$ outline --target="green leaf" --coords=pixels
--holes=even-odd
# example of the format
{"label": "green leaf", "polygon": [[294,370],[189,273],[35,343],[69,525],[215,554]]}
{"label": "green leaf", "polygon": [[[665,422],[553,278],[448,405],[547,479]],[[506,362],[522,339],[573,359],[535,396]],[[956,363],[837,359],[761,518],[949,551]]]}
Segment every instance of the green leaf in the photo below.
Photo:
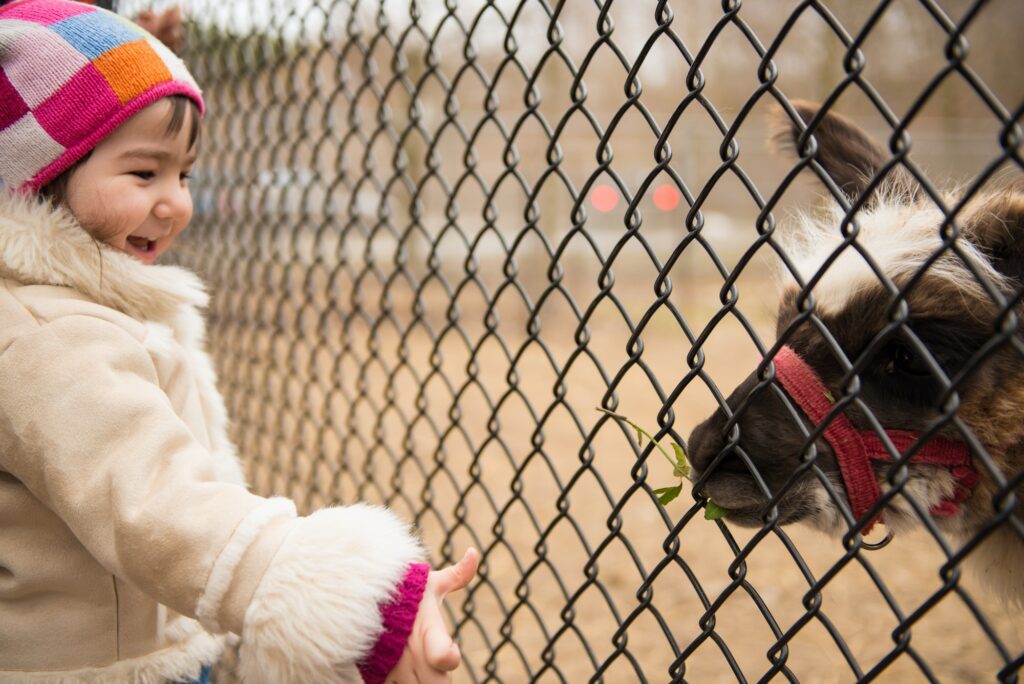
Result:
{"label": "green leaf", "polygon": [[643,441],[644,433],[642,429],[638,427],[634,426],[635,427],[638,446],[643,446]]}
{"label": "green leaf", "polygon": [[728,509],[721,507],[709,499],[705,506],[704,518],[707,520],[717,520],[723,518],[729,513]]}
{"label": "green leaf", "polygon": [[825,398],[827,399],[830,404],[835,404],[836,402],[835,398],[834,397],[830,391],[826,390],[824,393]]}
{"label": "green leaf", "polygon": [[656,489],[653,491],[658,498],[659,503],[664,506],[679,496],[682,488],[681,484],[675,486]]}
{"label": "green leaf", "polygon": [[671,445],[675,453],[676,459],[676,463],[674,469],[674,475],[677,477],[689,479],[691,470],[687,460],[687,456],[682,446],[672,441]]}

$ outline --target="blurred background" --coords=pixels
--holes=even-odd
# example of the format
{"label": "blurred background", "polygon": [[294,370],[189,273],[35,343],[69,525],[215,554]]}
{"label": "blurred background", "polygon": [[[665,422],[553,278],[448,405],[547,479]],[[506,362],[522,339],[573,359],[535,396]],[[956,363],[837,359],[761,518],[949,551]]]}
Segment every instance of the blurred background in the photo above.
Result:
{"label": "blurred background", "polygon": [[[250,481],[257,492],[288,494],[307,509],[360,499],[389,504],[419,526],[436,565],[452,562],[470,543],[485,553],[479,579],[447,605],[466,660],[456,682],[1015,681],[1024,656],[1021,614],[970,581],[943,579],[949,548],[923,532],[878,551],[847,552],[838,541],[799,527],[750,531],[703,519],[701,503],[689,490],[663,508],[651,491],[677,482],[660,452],[595,407],[614,408],[666,442],[680,443],[756,365],[774,334],[776,254],[764,237],[830,200],[811,177],[792,178],[795,161],[769,146],[771,113],[790,98],[830,102],[889,146],[910,140],[909,162],[940,188],[966,184],[986,173],[992,186],[1020,178],[1024,4],[1017,0],[488,1],[188,0],[182,52],[209,102],[201,160],[192,184],[197,214],[178,258],[204,275],[212,290],[209,339]],[[116,9],[130,16],[175,5],[121,0]],[[218,681],[233,681],[230,659]]]}

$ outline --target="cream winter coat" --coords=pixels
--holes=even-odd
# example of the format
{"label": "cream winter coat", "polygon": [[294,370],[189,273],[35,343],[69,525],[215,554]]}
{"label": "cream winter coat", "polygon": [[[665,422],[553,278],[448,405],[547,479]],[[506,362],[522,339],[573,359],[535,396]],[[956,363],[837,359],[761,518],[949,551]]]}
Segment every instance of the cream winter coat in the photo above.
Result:
{"label": "cream winter coat", "polygon": [[226,430],[226,417],[209,359],[202,350],[203,324],[197,309],[207,301],[199,280],[186,269],[147,265],[96,243],[65,213],[0,191],[0,680],[24,682],[162,682],[196,677],[201,666],[216,661],[228,632],[241,635],[242,670],[248,681],[288,682],[359,681],[354,664],[373,645],[381,629],[378,605],[387,600],[409,564],[423,555],[407,527],[386,510],[363,505],[326,509],[301,519],[288,499],[264,499],[248,492]]}

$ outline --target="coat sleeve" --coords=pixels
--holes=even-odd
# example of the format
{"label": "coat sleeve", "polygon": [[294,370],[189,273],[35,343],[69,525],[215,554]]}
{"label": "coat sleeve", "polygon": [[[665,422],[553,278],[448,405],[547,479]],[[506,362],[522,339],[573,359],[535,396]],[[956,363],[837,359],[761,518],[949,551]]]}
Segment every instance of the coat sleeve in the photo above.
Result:
{"label": "coat sleeve", "polygon": [[197,617],[208,629],[241,634],[242,668],[249,682],[358,681],[355,664],[367,655],[382,632],[380,607],[391,601],[410,564],[421,559],[424,553],[406,525],[386,509],[367,505],[330,508],[299,518],[290,500],[260,498],[239,485],[217,481],[209,454],[175,413],[159,383],[153,362],[145,347],[117,324],[82,314],[60,318],[17,337],[0,356],[0,464],[62,518],[83,545],[108,570],[179,613]]}

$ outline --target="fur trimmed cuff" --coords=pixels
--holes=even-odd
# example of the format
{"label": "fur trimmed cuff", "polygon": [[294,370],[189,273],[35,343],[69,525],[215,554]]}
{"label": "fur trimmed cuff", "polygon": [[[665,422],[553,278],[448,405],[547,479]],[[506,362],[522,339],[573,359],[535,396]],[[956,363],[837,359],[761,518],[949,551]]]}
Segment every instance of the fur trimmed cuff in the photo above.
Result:
{"label": "fur trimmed cuff", "polygon": [[423,559],[423,551],[405,523],[387,509],[363,504],[325,509],[295,521],[259,584],[245,613],[240,654],[240,671],[244,682],[360,682],[356,664],[368,654],[382,632],[381,606],[390,601],[409,566]]}
{"label": "fur trimmed cuff", "polygon": [[413,627],[420,603],[424,593],[430,569],[429,565],[418,563],[410,566],[391,601],[380,608],[384,630],[367,658],[358,664],[358,669],[366,684],[383,684],[388,673],[394,668],[401,656]]}

